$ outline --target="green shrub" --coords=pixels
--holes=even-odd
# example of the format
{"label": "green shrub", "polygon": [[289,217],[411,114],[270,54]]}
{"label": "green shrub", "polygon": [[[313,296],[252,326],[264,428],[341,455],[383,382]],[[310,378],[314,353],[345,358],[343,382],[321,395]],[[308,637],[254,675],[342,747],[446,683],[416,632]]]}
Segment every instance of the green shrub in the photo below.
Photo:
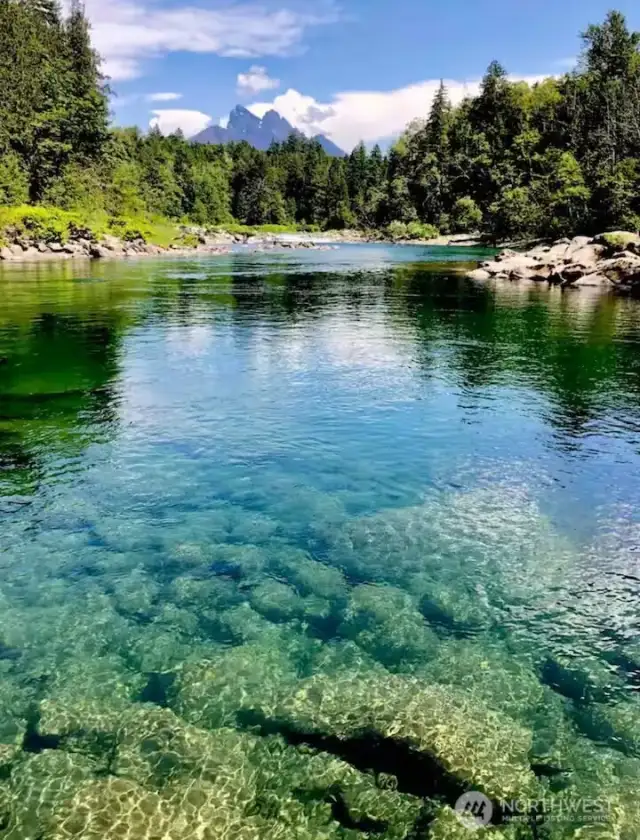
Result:
{"label": "green shrub", "polygon": [[483,215],[480,208],[473,199],[469,197],[457,199],[451,215],[451,228],[454,233],[464,233],[476,231],[481,227],[483,219]]}
{"label": "green shrub", "polygon": [[427,240],[437,238],[439,235],[439,231],[435,226],[418,222],[413,222],[408,224],[407,229],[408,238],[411,240]]}
{"label": "green shrub", "polygon": [[416,221],[407,223],[396,220],[390,223],[386,229],[387,237],[394,241],[409,240],[427,240],[435,238],[439,235],[438,229],[432,225],[420,223]]}
{"label": "green shrub", "polygon": [[526,187],[518,187],[510,189],[503,189],[498,200],[489,207],[489,227],[492,237],[497,241],[515,238],[521,238],[533,235],[535,231],[540,229],[541,221],[541,209],[535,201],[530,189]]}
{"label": "green shrub", "polygon": [[24,205],[16,207],[8,207],[0,208],[0,236],[7,240],[23,239],[35,242],[67,242],[74,228],[81,223],[77,215],[55,208]]}
{"label": "green shrub", "polygon": [[192,233],[183,233],[178,239],[175,243],[182,247],[189,248],[197,248],[200,243],[200,239],[196,234]]}
{"label": "green shrub", "polygon": [[121,218],[112,218],[109,223],[110,232],[124,241],[129,242],[140,240],[147,242],[150,240],[152,233],[148,224],[144,219]]}
{"label": "green shrub", "polygon": [[389,238],[394,241],[403,240],[408,239],[408,227],[406,223],[398,221],[392,221],[388,226],[386,231]]}

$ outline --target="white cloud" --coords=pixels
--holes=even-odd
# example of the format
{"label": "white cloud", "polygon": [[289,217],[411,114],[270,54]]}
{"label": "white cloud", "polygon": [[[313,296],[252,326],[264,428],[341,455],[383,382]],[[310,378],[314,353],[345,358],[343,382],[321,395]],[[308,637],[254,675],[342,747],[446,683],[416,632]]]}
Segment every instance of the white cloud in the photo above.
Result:
{"label": "white cloud", "polygon": [[[335,94],[330,102],[322,103],[293,89],[288,90],[270,102],[256,103],[247,107],[260,118],[269,110],[274,109],[303,133],[310,136],[320,133],[326,135],[346,151],[350,151],[360,140],[371,143],[399,135],[413,119],[428,115],[434,96],[440,85],[440,80],[428,80],[390,91],[348,91]],[[466,96],[478,94],[480,80],[472,80],[464,82],[446,80],[450,100],[456,105]],[[532,83],[543,80],[544,76],[510,77]]]}
{"label": "white cloud", "polygon": [[146,100],[150,102],[165,102],[176,101],[182,98],[183,95],[180,93],[168,92],[159,92],[157,93],[151,93],[146,96]]}
{"label": "white cloud", "polygon": [[198,133],[212,123],[212,117],[197,110],[177,109],[159,109],[152,112],[154,115],[150,122],[150,127],[159,129],[163,134],[167,135],[175,132],[180,129],[187,137],[191,137]]}
{"label": "white cloud", "polygon": [[237,78],[237,89],[238,93],[246,95],[253,95],[268,90],[278,88],[281,82],[277,79],[270,78],[265,67],[253,65],[247,73],[240,73]]}
{"label": "white cloud", "polygon": [[[330,0],[321,5],[321,11],[316,14],[294,8],[275,8],[264,0],[227,3],[216,8],[199,0],[202,5],[183,4],[172,0],[161,4],[150,0],[85,0],[86,12],[92,24],[93,44],[104,59],[103,71],[114,80],[132,79],[142,74],[144,61],[175,52],[210,53],[222,56],[254,58],[267,55],[278,56],[289,54],[300,45],[307,27],[335,21],[337,17]],[[293,4],[297,0],[281,0]]]}

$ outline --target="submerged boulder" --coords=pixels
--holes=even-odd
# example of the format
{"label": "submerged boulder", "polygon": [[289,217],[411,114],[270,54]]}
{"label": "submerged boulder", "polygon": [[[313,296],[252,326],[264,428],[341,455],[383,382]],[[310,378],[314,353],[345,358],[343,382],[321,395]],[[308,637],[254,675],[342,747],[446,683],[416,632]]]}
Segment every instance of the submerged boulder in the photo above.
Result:
{"label": "submerged boulder", "polygon": [[421,756],[432,766],[434,761],[443,774],[462,785],[475,785],[489,796],[507,799],[513,797],[531,795],[537,791],[537,782],[530,768],[528,756],[532,744],[531,733],[508,717],[493,711],[455,688],[429,684],[415,678],[381,674],[345,672],[330,677],[320,674],[302,682],[277,708],[274,717],[298,733],[328,736],[339,741],[381,739],[405,749],[408,755]]}

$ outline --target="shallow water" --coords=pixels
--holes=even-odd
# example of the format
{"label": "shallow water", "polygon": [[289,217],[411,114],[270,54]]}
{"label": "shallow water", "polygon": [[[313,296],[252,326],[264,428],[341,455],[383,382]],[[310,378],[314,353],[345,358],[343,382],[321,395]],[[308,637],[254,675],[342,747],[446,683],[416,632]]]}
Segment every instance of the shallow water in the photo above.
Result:
{"label": "shallow water", "polygon": [[[514,284],[497,287],[471,284],[452,263],[479,256],[462,250],[349,245],[329,252],[235,253],[226,258],[8,267],[0,270],[0,827],[1,839],[188,837],[458,838],[472,831],[449,810],[465,790],[483,791],[494,803],[492,838],[634,838],[640,836],[637,790],[640,784],[640,303]],[[519,797],[524,823],[509,825],[506,801]]]}

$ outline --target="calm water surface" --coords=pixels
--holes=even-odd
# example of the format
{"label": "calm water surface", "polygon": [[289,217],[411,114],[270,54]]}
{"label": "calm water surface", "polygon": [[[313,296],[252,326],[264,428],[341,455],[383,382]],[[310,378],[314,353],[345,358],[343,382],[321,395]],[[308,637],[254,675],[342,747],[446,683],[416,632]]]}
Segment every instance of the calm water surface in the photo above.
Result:
{"label": "calm water surface", "polygon": [[[638,838],[640,822],[640,303],[514,284],[497,287],[474,285],[453,269],[459,250],[350,245],[331,252],[236,253],[226,258],[0,268],[0,839],[81,838],[451,838],[480,837],[449,810],[466,790],[482,791],[494,801],[492,838]],[[509,826],[502,800],[525,799],[522,824]],[[598,801],[600,819],[582,803]]]}

